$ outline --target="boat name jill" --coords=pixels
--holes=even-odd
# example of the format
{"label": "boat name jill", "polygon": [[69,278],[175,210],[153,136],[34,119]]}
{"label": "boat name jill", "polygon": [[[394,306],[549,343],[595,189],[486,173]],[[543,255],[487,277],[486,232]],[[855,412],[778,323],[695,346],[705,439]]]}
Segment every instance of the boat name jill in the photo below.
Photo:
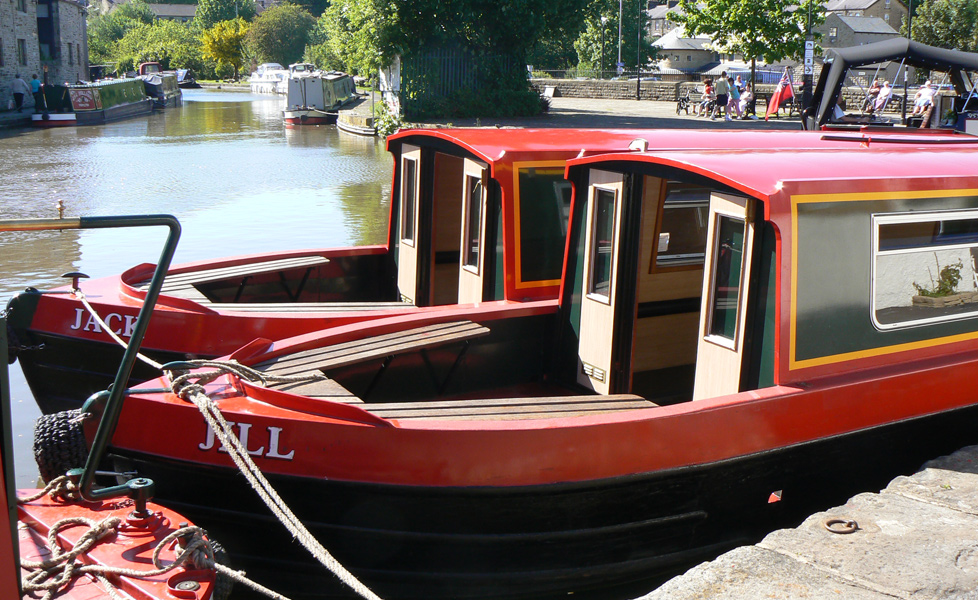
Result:
{"label": "boat name jill", "polygon": [[[109,313],[104,320],[105,324],[111,327],[114,321],[125,324],[125,327],[112,330],[118,335],[131,338],[135,325],[137,319],[137,315],[122,315],[115,313]],[[69,327],[72,330],[92,331],[96,333],[101,333],[102,329],[94,315],[90,315],[82,328],[82,323],[85,312],[84,308],[76,308],[75,323]]]}
{"label": "boat name jill", "polygon": [[[266,453],[264,445],[255,450],[249,449],[249,435],[253,424],[247,423],[237,423],[238,429],[238,439],[250,455],[275,459],[292,460],[294,456],[294,450],[284,453],[280,452],[280,435],[284,428],[268,426],[268,449]],[[207,427],[205,441],[197,446],[202,451],[210,450],[215,447],[216,436],[211,428]],[[227,452],[223,445],[219,445],[218,452]],[[235,423],[228,421],[228,425],[233,429]]]}

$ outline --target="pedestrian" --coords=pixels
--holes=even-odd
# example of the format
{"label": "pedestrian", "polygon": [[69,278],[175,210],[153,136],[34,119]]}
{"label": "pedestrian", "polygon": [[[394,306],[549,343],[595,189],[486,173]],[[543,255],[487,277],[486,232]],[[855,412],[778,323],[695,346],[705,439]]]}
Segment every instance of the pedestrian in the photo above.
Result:
{"label": "pedestrian", "polygon": [[730,85],[726,71],[722,71],[721,74],[716,83],[715,88],[717,106],[718,110],[721,108],[723,109],[726,121],[730,121],[731,119],[728,106]]}
{"label": "pedestrian", "polygon": [[713,92],[712,79],[706,78],[703,83],[704,83],[703,92],[699,104],[694,109],[694,115],[702,117],[708,115],[710,112],[710,104],[716,99]]}
{"label": "pedestrian", "polygon": [[30,91],[30,88],[26,82],[22,79],[20,74],[18,72],[15,76],[12,86],[12,91],[18,113],[23,111],[22,110],[24,95]]}
{"label": "pedestrian", "polygon": [[727,120],[731,120],[730,115],[731,110],[736,113],[738,119],[742,118],[742,113],[740,107],[741,91],[738,87],[733,79],[728,77],[728,82],[730,85],[728,106],[727,107]]}
{"label": "pedestrian", "polygon": [[41,83],[38,78],[37,74],[33,74],[30,83],[34,100],[35,106],[35,111],[39,110],[42,105],[41,90]]}

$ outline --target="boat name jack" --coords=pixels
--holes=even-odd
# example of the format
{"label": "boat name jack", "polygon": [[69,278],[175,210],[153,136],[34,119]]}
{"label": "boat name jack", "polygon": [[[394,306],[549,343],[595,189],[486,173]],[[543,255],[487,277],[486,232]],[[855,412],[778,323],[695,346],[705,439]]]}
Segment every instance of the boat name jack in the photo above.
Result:
{"label": "boat name jack", "polygon": [[[113,330],[118,335],[131,338],[133,333],[137,318],[137,315],[121,315],[117,313],[109,313],[104,320],[105,324],[112,328],[113,321],[117,321],[120,325],[124,322],[124,326]],[[76,308],[75,322],[70,327],[71,330],[75,330],[92,331],[99,334],[103,331],[94,315],[90,315],[82,328],[82,323],[84,319],[85,312],[85,308]]]}
{"label": "boat name jack", "polygon": [[[237,423],[238,429],[237,437],[249,455],[275,459],[292,460],[294,456],[295,450],[283,454],[280,450],[280,438],[283,428],[268,426],[268,451],[265,453],[265,445],[253,450],[248,447],[250,431],[253,425],[249,423]],[[208,425],[205,441],[197,446],[201,451],[208,451],[215,447],[216,437],[212,429]],[[227,453],[225,447],[221,444],[217,451]],[[233,428],[236,423],[228,421],[229,427]]]}

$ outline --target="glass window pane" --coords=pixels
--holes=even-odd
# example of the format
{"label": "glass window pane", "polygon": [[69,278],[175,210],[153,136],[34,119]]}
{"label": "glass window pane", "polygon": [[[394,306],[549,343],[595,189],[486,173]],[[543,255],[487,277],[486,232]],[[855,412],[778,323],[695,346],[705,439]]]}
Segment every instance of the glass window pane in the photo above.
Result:
{"label": "glass window pane", "polygon": [[565,180],[563,167],[533,167],[520,169],[518,173],[519,194],[520,244],[520,272],[522,281],[559,280],[561,276],[571,193],[571,183]]}
{"label": "glass window pane", "polygon": [[598,189],[596,193],[591,236],[591,260],[589,293],[610,298],[610,290],[614,241],[615,209],[616,193],[609,190]]}
{"label": "glass window pane", "polygon": [[697,188],[671,181],[668,185],[661,219],[660,232],[656,252],[656,267],[664,267],[697,264],[703,264],[708,227],[710,189]]}
{"label": "glass window pane", "polygon": [[710,326],[709,334],[734,340],[736,335],[741,273],[743,257],[744,220],[719,214],[715,241],[712,300]]}
{"label": "glass window pane", "polygon": [[481,241],[481,214],[483,191],[482,181],[477,177],[467,176],[466,181],[466,206],[467,212],[466,216],[465,231],[464,266],[479,268],[479,256]]}
{"label": "glass window pane", "polygon": [[417,189],[416,182],[416,171],[417,161],[405,158],[402,163],[401,212],[402,216],[401,231],[401,239],[407,241],[413,241],[415,236],[415,213]]}
{"label": "glass window pane", "polygon": [[878,245],[875,249],[873,307],[874,324],[881,329],[938,322],[973,316],[978,310],[978,279],[975,268],[978,257],[978,217],[973,218],[967,213],[939,215],[931,214],[912,215],[913,222],[905,215],[873,217],[877,227]]}

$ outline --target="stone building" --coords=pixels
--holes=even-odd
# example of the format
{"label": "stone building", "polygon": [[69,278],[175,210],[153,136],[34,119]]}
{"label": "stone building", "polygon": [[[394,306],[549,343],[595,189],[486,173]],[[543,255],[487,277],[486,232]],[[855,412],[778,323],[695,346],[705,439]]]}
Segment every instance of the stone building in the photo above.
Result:
{"label": "stone building", "polygon": [[876,17],[881,19],[895,30],[899,31],[908,13],[907,7],[899,0],[830,0],[824,4],[827,15],[836,14],[841,16],[856,17]]}
{"label": "stone building", "polygon": [[[0,110],[7,109],[12,99],[11,85],[15,75],[19,73],[27,82],[35,74],[43,81],[46,73],[48,83],[72,82],[88,79],[87,12],[85,4],[71,0],[15,0],[8,2],[0,0]],[[33,98],[27,97],[24,105],[33,106]]]}

